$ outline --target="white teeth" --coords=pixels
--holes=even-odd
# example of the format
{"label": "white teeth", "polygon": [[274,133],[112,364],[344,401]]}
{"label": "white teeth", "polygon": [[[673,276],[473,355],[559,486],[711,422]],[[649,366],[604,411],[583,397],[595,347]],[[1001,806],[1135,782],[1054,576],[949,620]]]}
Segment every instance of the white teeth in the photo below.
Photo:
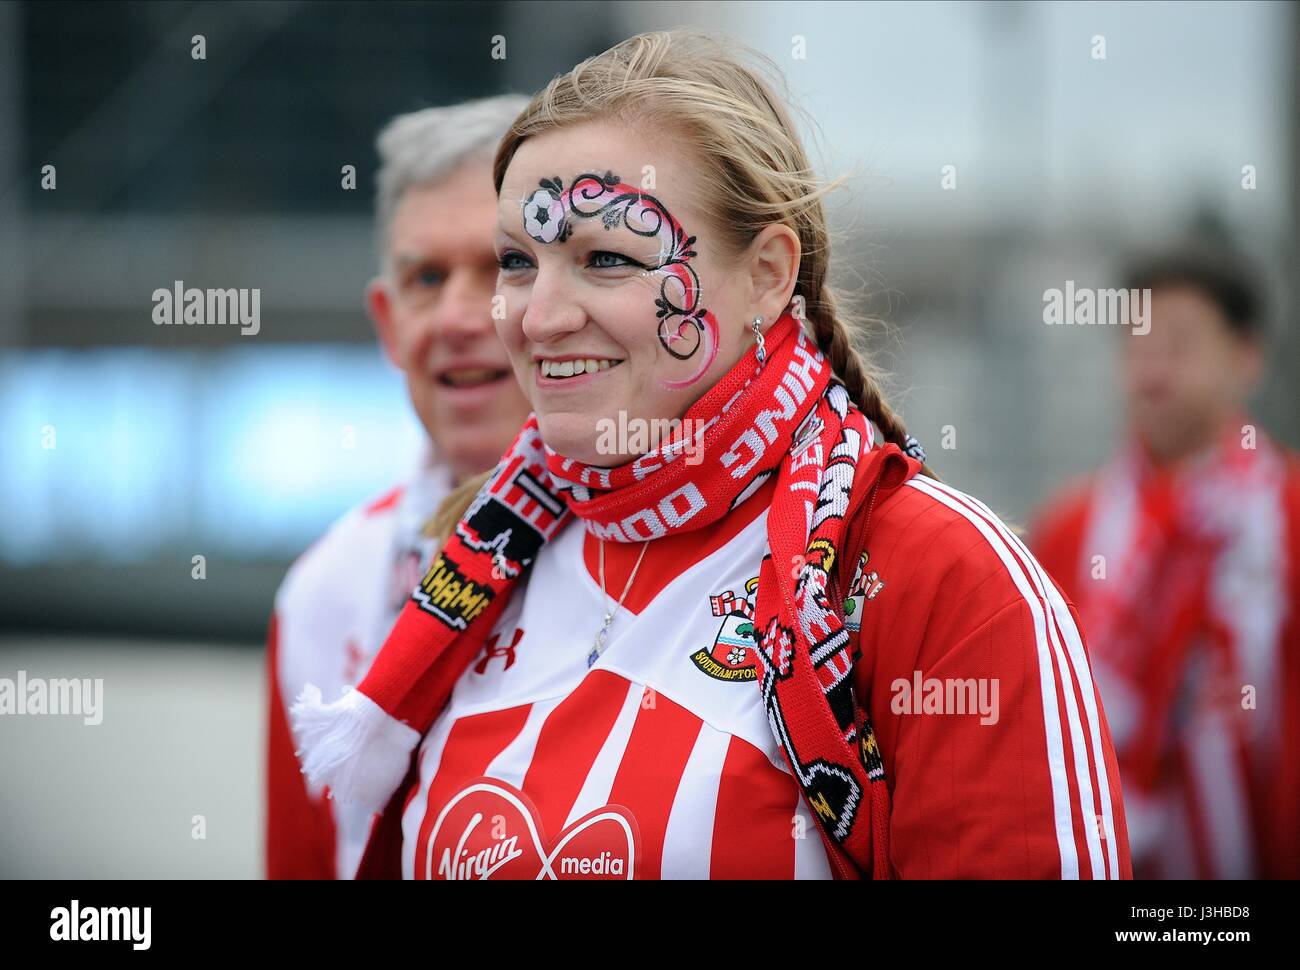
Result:
{"label": "white teeth", "polygon": [[607,369],[621,361],[609,359],[588,358],[568,361],[555,361],[543,358],[540,362],[541,376],[551,378],[565,378]]}

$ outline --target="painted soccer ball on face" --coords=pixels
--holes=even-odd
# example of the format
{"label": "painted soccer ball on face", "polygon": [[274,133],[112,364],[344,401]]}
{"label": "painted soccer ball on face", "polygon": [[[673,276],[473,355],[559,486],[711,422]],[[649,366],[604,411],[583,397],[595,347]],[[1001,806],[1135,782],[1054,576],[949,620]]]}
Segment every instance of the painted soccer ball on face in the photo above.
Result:
{"label": "painted soccer ball on face", "polygon": [[563,204],[549,189],[541,188],[533,192],[524,204],[524,214],[525,228],[529,235],[540,242],[547,243],[554,241],[561,232],[564,214]]}

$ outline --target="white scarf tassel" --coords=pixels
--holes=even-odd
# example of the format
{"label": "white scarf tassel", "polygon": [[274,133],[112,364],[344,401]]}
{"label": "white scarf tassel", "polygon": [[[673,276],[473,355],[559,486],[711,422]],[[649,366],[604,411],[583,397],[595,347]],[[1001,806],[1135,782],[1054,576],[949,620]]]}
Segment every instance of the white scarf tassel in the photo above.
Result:
{"label": "white scarf tassel", "polygon": [[362,692],[349,687],[337,701],[324,704],[319,688],[309,682],[289,710],[302,768],[312,788],[328,785],[331,797],[343,804],[354,805],[374,812],[381,811],[408,771],[411,754],[422,737],[416,730],[394,718]]}

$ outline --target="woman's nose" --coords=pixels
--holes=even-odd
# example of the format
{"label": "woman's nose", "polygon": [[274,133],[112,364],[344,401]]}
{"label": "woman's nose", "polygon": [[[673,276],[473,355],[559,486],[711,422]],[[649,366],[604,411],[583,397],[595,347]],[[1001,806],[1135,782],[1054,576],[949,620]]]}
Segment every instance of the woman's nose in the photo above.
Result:
{"label": "woman's nose", "polygon": [[557,273],[539,272],[529,293],[522,321],[522,329],[527,339],[535,343],[543,344],[552,342],[566,334],[580,330],[586,322],[586,313],[576,299],[571,289]]}

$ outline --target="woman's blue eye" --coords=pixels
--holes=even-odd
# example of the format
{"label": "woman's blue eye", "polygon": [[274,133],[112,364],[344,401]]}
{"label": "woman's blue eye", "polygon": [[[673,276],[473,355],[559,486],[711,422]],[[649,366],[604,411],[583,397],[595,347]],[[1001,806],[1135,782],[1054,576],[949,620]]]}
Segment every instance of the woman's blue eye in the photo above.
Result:
{"label": "woman's blue eye", "polygon": [[527,259],[517,252],[506,252],[500,256],[498,262],[500,270],[510,270],[523,268],[529,265]]}
{"label": "woman's blue eye", "polygon": [[418,285],[426,287],[436,286],[444,282],[444,274],[432,268],[421,268],[415,275],[415,281]]}
{"label": "woman's blue eye", "polygon": [[613,252],[600,251],[592,253],[590,259],[590,265],[594,268],[615,268],[625,266],[632,266],[641,265],[629,258]]}

